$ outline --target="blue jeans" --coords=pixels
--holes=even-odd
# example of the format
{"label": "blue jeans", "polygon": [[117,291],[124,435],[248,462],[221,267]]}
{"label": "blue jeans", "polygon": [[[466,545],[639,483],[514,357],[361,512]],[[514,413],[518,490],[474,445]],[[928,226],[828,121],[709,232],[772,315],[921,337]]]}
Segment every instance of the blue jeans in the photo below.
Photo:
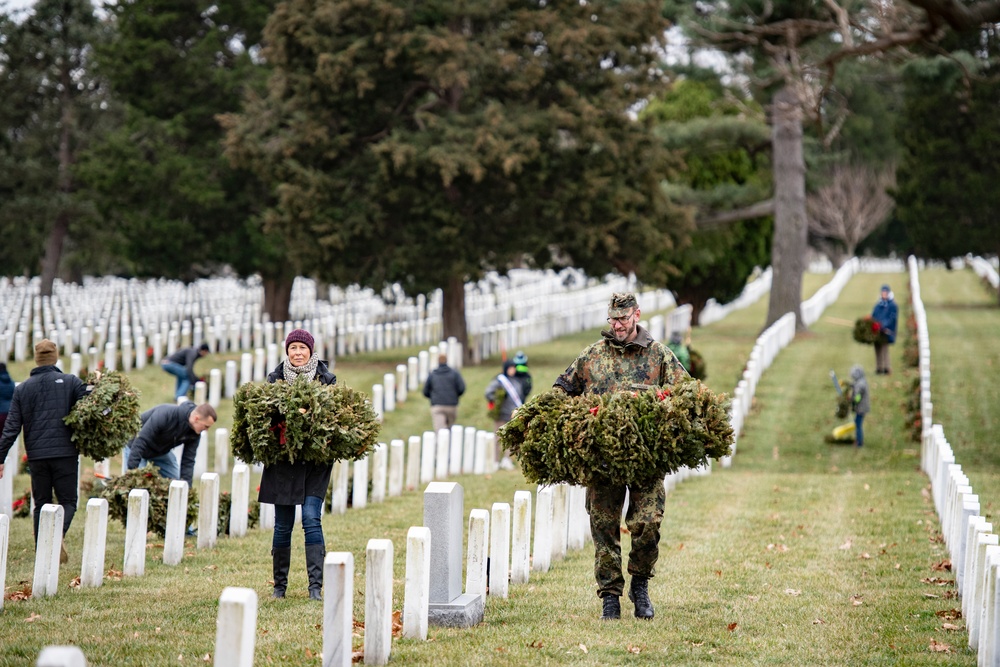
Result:
{"label": "blue jeans", "polygon": [[859,447],[863,446],[864,440],[863,427],[862,427],[865,415],[863,414],[855,414],[855,437],[856,445]]}
{"label": "blue jeans", "polygon": [[161,363],[161,368],[169,374],[176,376],[177,380],[175,392],[175,399],[186,395],[191,384],[186,367],[177,363],[169,362]]}
{"label": "blue jeans", "polygon": [[[162,477],[173,480],[180,479],[179,465],[177,459],[171,451],[166,453],[149,459],[140,459],[139,468],[143,467],[151,463],[158,468]],[[125,462],[129,461],[128,460],[130,448],[125,446],[124,451]]]}
{"label": "blue jeans", "polygon": [[[307,496],[302,506],[302,525],[305,536],[305,545],[325,544],[321,521],[323,499],[317,496]],[[272,548],[291,548],[291,535],[295,519],[296,505],[285,505],[275,504],[275,522],[272,543]]]}

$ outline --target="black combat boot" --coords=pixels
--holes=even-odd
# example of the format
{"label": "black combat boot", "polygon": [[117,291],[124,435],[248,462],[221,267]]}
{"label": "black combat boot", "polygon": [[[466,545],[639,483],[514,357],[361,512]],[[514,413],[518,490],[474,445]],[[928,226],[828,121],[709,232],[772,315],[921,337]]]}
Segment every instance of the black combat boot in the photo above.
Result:
{"label": "black combat boot", "polygon": [[635,614],[636,618],[651,619],[655,616],[653,606],[648,594],[648,578],[645,577],[633,576],[630,583],[629,599],[635,604]]}
{"label": "black combat boot", "polygon": [[309,583],[309,599],[322,601],[322,592],[324,559],[326,553],[324,544],[305,545],[306,560]]}
{"label": "black combat boot", "polygon": [[620,597],[612,595],[607,595],[602,598],[603,608],[601,620],[611,620],[620,619],[621,614],[620,601]]}
{"label": "black combat boot", "polygon": [[290,548],[271,548],[272,559],[274,586],[272,598],[285,598],[290,562]]}

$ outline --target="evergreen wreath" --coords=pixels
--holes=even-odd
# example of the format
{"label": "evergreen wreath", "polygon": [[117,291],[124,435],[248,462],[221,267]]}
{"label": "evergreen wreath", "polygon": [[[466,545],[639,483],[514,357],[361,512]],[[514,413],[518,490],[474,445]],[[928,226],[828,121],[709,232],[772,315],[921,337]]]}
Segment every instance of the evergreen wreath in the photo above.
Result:
{"label": "evergreen wreath", "polygon": [[872,345],[878,343],[887,343],[888,339],[885,333],[881,330],[881,326],[878,322],[873,320],[869,314],[856,320],[853,332],[854,341],[864,344]]}
{"label": "evergreen wreath", "polygon": [[675,386],[656,388],[640,392],[619,392],[603,395],[586,394],[572,398],[557,389],[538,395],[516,411],[511,420],[497,431],[501,448],[517,457],[527,481],[547,484],[563,482],[588,486],[604,484],[648,484],[685,466],[694,468],[730,454],[733,436],[728,410],[729,403],[725,394],[715,394],[699,381],[691,380]]}
{"label": "evergreen wreath", "polygon": [[690,368],[688,370],[692,378],[699,380],[705,380],[707,377],[707,365],[702,355],[698,352],[689,346],[688,348],[689,356],[689,364]]}
{"label": "evergreen wreath", "polygon": [[85,382],[93,389],[77,402],[63,421],[72,429],[71,439],[80,453],[96,461],[104,460],[120,453],[123,448],[140,430],[139,391],[133,387],[126,374],[116,371],[110,371],[102,374],[91,373]]}
{"label": "evergreen wreath", "polygon": [[[230,531],[231,514],[232,506],[232,499],[230,491],[222,491],[219,498],[218,517],[218,535],[229,535]],[[248,521],[247,528],[255,528],[259,522],[260,514],[260,505],[259,501],[255,499],[251,499],[248,504]]]}
{"label": "evergreen wreath", "polygon": [[494,421],[499,421],[501,418],[501,412],[503,404],[507,398],[507,391],[501,386],[496,389],[493,400],[488,403],[488,408],[487,415]]}
{"label": "evergreen wreath", "polygon": [[[127,527],[128,505],[128,495],[132,489],[146,489],[149,494],[147,529],[156,533],[162,538],[166,536],[166,527],[170,480],[161,476],[158,469],[148,463],[145,467],[126,471],[123,475],[106,479],[104,488],[100,492],[100,497],[107,500],[109,517],[119,520],[123,526]],[[197,521],[198,499],[196,489],[188,488],[188,502],[185,527]]]}
{"label": "evergreen wreath", "polygon": [[239,388],[234,399],[234,416],[230,442],[234,455],[246,462],[270,465],[280,462],[310,462],[320,464],[330,464],[338,460],[355,460],[363,458],[374,450],[381,426],[369,399],[364,393],[343,385],[325,385],[300,377],[293,384],[283,381],[262,384],[248,383]]}

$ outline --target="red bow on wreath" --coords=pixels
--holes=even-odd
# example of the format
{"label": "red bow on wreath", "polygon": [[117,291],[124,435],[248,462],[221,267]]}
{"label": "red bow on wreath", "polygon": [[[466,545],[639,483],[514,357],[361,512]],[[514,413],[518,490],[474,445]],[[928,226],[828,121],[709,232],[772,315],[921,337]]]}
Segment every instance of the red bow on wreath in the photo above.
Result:
{"label": "red bow on wreath", "polygon": [[268,429],[273,432],[277,429],[279,432],[279,443],[283,445],[286,444],[286,421],[282,421]]}

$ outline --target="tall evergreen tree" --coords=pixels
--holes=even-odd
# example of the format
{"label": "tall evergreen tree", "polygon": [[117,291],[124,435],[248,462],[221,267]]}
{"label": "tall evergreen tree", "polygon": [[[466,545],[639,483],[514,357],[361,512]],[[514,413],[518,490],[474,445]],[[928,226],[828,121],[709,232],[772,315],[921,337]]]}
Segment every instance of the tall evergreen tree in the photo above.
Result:
{"label": "tall evergreen tree", "polygon": [[72,170],[77,157],[103,116],[106,103],[101,82],[94,74],[92,58],[93,48],[100,38],[102,30],[89,0],[39,0],[21,21],[8,14],[0,14],[0,156],[0,234],[5,240],[0,256],[7,271],[41,272],[41,294],[49,296],[73,230],[91,222],[89,202],[79,194]]}
{"label": "tall evergreen tree", "polygon": [[[771,188],[769,132],[759,105],[741,100],[720,85],[718,79],[704,76],[695,79],[681,78],[645,109],[643,114],[657,121],[656,132],[670,149],[679,153],[684,165],[664,185],[671,199],[693,207],[702,221],[719,212],[750,205],[768,196]],[[691,304],[694,323],[710,297],[724,303],[738,296],[755,267],[768,265],[770,255],[772,220],[770,215],[736,221],[725,225],[705,224],[692,234],[690,244],[670,254],[677,272],[666,282],[681,304]]]}
{"label": "tall evergreen tree", "polygon": [[254,59],[273,0],[239,0],[219,4],[205,0],[127,0],[107,6],[116,35],[98,51],[100,66],[122,108],[122,124],[85,155],[77,172],[94,192],[107,224],[116,230],[120,243],[117,249],[129,274],[190,279],[228,264],[242,275],[261,272],[266,289],[265,307],[276,320],[288,317],[288,296],[297,268],[284,262],[281,239],[264,235],[258,217],[266,201],[260,184],[249,171],[234,170],[222,156],[220,114],[238,110],[246,89],[264,83],[264,70]]}
{"label": "tall evergreen tree", "polygon": [[[934,56],[913,61],[905,69],[905,103],[900,141],[904,148],[897,176],[898,184],[895,194],[897,214],[918,254],[932,258],[946,259],[968,253],[1000,254],[1000,193],[996,187],[1000,174],[996,153],[1000,146],[1000,116],[996,112],[1000,83],[988,59],[965,52],[953,52],[952,57]],[[976,50],[983,56],[985,51],[995,52],[996,33],[976,40]]]}
{"label": "tall evergreen tree", "polygon": [[542,265],[560,258],[594,273],[613,270],[654,274],[647,256],[669,247],[684,233],[685,217],[659,193],[658,179],[670,169],[670,156],[628,112],[659,85],[656,48],[665,26],[658,2],[494,1],[470,3],[441,0],[413,3],[402,0],[290,0],[278,7],[267,26],[264,55],[273,70],[267,96],[249,98],[244,113],[227,117],[227,153],[238,166],[251,168],[272,187],[276,200],[266,213],[267,226],[286,237],[290,254],[334,283],[360,282],[378,287],[398,280],[410,294],[444,287],[444,331],[465,341],[464,282],[488,268],[504,269],[527,258]]}

